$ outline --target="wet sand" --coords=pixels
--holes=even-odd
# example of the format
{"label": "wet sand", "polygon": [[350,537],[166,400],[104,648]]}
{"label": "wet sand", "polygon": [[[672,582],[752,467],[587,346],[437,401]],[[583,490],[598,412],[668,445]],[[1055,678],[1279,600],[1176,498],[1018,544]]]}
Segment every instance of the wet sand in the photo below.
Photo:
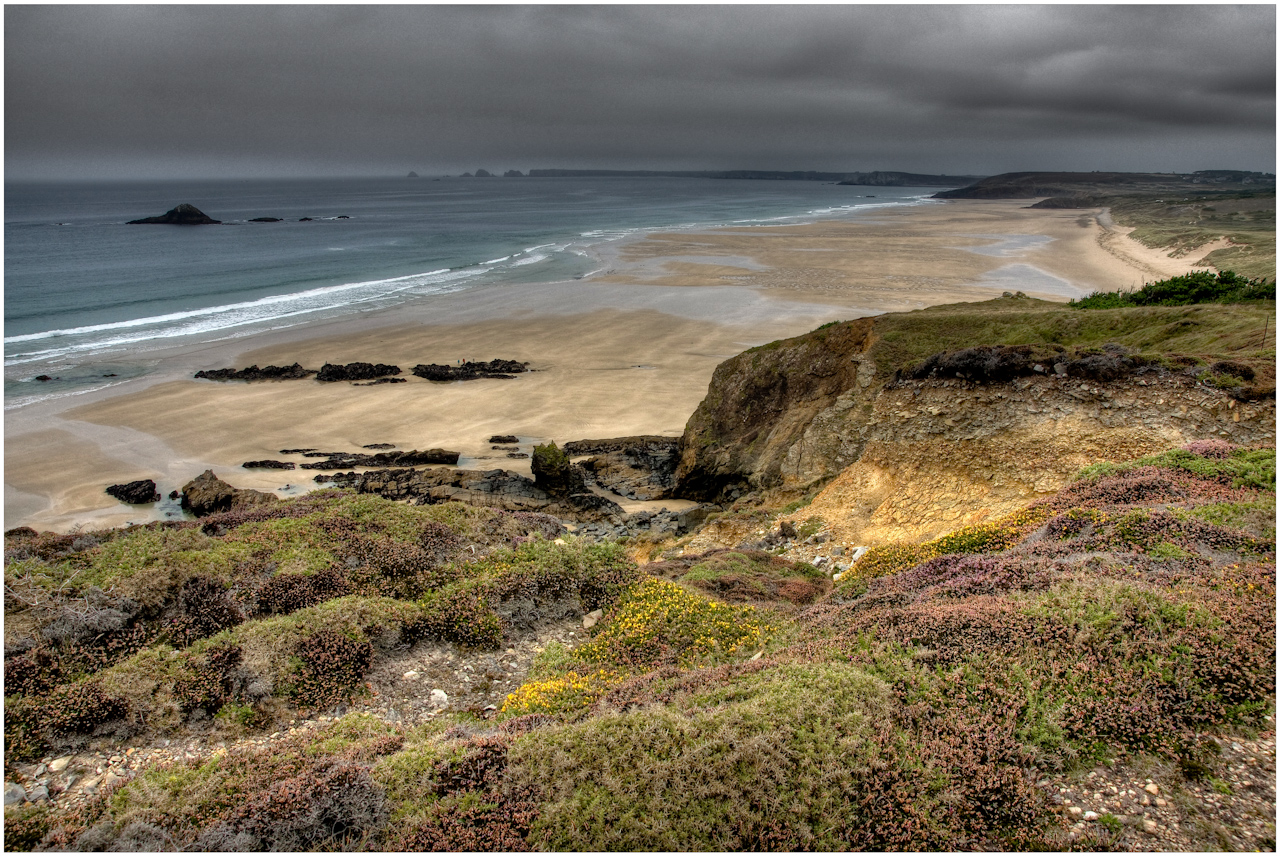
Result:
{"label": "wet sand", "polygon": [[[239,466],[245,460],[281,457],[279,449],[304,447],[355,452],[368,443],[393,443],[399,450],[441,447],[463,453],[462,467],[528,472],[528,463],[489,448],[491,434],[517,434],[525,451],[538,442],[648,434],[676,436],[705,394],[715,365],[748,347],[810,330],[826,321],[997,296],[1007,289],[1056,300],[1187,271],[1196,256],[1174,260],[1139,245],[1089,212],[1027,210],[1025,202],[960,202],[879,210],[856,219],[804,225],[658,234],[602,248],[603,273],[587,280],[529,286],[484,288],[426,299],[400,309],[173,352],[168,379],[10,411],[6,414],[5,528],[21,525],[64,531],[157,519],[174,510],[173,504],[127,507],[102,493],[107,484],[153,477],[165,495],[208,467],[234,485],[290,493],[311,489],[314,471],[246,471]],[[408,382],[365,387],[304,381],[218,383],[190,379],[196,368],[299,363],[310,368],[356,360],[400,364]],[[534,371],[509,379],[434,384],[407,374],[414,364],[496,359],[526,360]]]}

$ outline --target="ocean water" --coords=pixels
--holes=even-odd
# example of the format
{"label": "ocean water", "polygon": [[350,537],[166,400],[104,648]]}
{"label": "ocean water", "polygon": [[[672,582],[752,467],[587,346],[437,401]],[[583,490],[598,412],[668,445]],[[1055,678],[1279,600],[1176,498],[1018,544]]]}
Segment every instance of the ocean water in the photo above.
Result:
{"label": "ocean water", "polygon": [[[518,289],[524,284],[588,277],[602,266],[594,249],[647,231],[784,223],[848,217],[872,207],[921,204],[935,189],[854,187],[811,182],[657,178],[442,179],[441,178],[7,184],[5,190],[5,409],[97,389],[160,371],[157,349],[206,343],[368,311],[484,285]],[[157,215],[186,201],[224,225],[195,227],[126,224],[128,220]],[[255,217],[283,217],[276,223],[248,222]]]}

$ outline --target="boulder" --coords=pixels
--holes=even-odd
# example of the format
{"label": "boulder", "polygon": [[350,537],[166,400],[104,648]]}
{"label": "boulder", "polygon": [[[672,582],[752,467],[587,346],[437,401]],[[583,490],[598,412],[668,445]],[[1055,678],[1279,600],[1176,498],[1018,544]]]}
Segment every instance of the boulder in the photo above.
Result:
{"label": "boulder", "polygon": [[161,497],[157,490],[156,483],[148,478],[131,482],[111,485],[105,489],[106,493],[122,502],[132,504],[141,504],[159,501]]}
{"label": "boulder", "polygon": [[217,513],[258,505],[276,500],[275,495],[250,489],[237,489],[220,479],[210,470],[206,471],[183,486],[181,503],[183,508],[198,517],[202,517]]}
{"label": "boulder", "polygon": [[200,225],[211,224],[218,224],[222,222],[209,217],[192,205],[183,203],[170,210],[162,215],[129,221],[129,225],[140,224]]}

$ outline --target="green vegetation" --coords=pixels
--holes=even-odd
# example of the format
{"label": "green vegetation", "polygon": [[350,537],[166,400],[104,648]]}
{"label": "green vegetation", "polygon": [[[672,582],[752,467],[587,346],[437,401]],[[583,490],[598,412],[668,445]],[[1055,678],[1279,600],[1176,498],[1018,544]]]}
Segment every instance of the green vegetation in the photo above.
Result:
{"label": "green vegetation", "polygon": [[976,343],[1037,346],[1052,351],[1099,349],[1110,342],[1123,346],[1131,356],[1150,361],[1186,365],[1222,359],[1261,358],[1274,362],[1274,345],[1266,330],[1274,328],[1275,304],[1265,301],[1229,305],[1203,304],[1181,307],[1151,306],[1114,308],[1082,312],[1064,304],[1014,297],[969,304],[949,305],[877,317],[871,353],[880,378],[892,378],[896,370],[918,366],[933,354],[970,348]]}
{"label": "green vegetation", "polygon": [[1234,270],[1245,276],[1276,280],[1276,212],[1274,187],[1242,193],[1161,194],[1165,198],[1139,197],[1109,198],[1095,201],[1099,205],[1108,205],[1116,223],[1134,228],[1129,236],[1150,247],[1173,248],[1175,253],[1193,250],[1226,236],[1231,246],[1211,252],[1203,262],[1220,270]]}
{"label": "green vegetation", "polygon": [[[603,611],[586,643],[545,647],[522,685],[490,720],[459,711],[413,726],[357,712],[257,745],[151,768],[79,806],[6,808],[6,849],[507,851],[700,850],[1044,850],[1125,847],[1128,828],[1115,816],[1102,815],[1091,837],[1071,841],[1061,812],[1035,783],[1114,759],[1158,762],[1223,792],[1226,764],[1200,751],[1205,732],[1265,726],[1275,693],[1274,451],[1207,441],[1134,461],[1096,465],[1061,493],[986,525],[966,527],[921,545],[887,545],[864,555],[835,592],[821,571],[758,551],[722,550],[635,567],[618,546],[561,538],[553,520],[459,507],[414,507],[338,494],[284,504],[267,518],[128,530],[85,537],[19,536],[6,540],[7,609],[39,643],[6,656],[6,764],[83,745],[104,724],[135,740],[212,729],[215,736],[261,735],[307,712],[369,702],[368,675],[392,651],[423,638],[488,649],[510,645],[547,610]],[[68,606],[115,623],[129,644],[72,657],[81,629],[66,619]],[[124,604],[105,588],[146,577],[167,585],[145,608]]]}
{"label": "green vegetation", "polygon": [[1084,298],[1069,301],[1070,305],[1083,309],[1108,309],[1137,306],[1178,306],[1209,303],[1238,303],[1249,301],[1275,301],[1275,282],[1262,279],[1252,279],[1240,276],[1229,270],[1224,270],[1216,275],[1204,271],[1192,273],[1146,284],[1134,291],[1095,292]]}

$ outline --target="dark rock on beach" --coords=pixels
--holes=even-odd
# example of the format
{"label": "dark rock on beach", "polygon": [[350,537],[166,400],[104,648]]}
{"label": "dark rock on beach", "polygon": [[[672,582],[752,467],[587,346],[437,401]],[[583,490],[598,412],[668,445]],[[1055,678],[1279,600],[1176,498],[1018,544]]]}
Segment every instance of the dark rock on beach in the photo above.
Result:
{"label": "dark rock on beach", "polygon": [[237,489],[220,479],[209,469],[182,487],[182,507],[198,517],[258,505],[276,500],[275,495],[250,489]]}
{"label": "dark rock on beach", "polygon": [[535,446],[532,457],[531,468],[537,486],[552,497],[566,497],[587,492],[585,474],[582,468],[570,463],[569,457],[553,443]]}
{"label": "dark rock on beach", "polygon": [[497,378],[508,379],[519,373],[528,371],[528,363],[511,360],[494,360],[486,362],[466,362],[457,366],[437,364],[419,364],[413,368],[412,373],[427,380],[444,382],[485,378]]}
{"label": "dark rock on beach", "polygon": [[325,382],[342,381],[356,381],[371,380],[387,376],[400,374],[401,370],[399,366],[384,364],[373,364],[365,362],[352,362],[344,365],[325,363],[316,376],[317,380]]}
{"label": "dark rock on beach", "polygon": [[407,383],[407,379],[392,377],[384,377],[372,381],[355,383],[351,386],[370,386],[386,384],[400,384]]}
{"label": "dark rock on beach", "polygon": [[131,225],[138,224],[202,225],[211,224],[220,224],[221,221],[210,218],[191,204],[183,203],[170,210],[163,215],[138,219],[127,222]]}
{"label": "dark rock on beach", "polygon": [[105,489],[107,494],[122,502],[132,504],[143,504],[159,501],[161,497],[157,490],[156,483],[148,478],[128,483],[114,484]]}
{"label": "dark rock on beach", "polygon": [[[460,452],[438,449],[430,449],[422,451],[416,450],[370,454],[360,453],[332,453],[324,461],[304,463],[300,466],[304,469],[323,470],[334,470],[352,467],[403,467],[430,464],[441,464],[456,465],[460,457]],[[307,457],[315,457],[316,453],[309,453]]]}
{"label": "dark rock on beach", "polygon": [[679,438],[660,436],[634,436],[614,439],[573,441],[565,444],[563,452],[572,457],[587,455],[594,456],[582,463],[582,467],[597,484],[625,497],[638,500],[667,499],[674,485],[675,472],[679,459]]}
{"label": "dark rock on beach", "polygon": [[255,364],[240,370],[232,368],[205,370],[196,373],[194,378],[221,381],[242,380],[246,381],[285,380],[301,379],[316,374],[316,370],[305,369],[296,362],[290,366],[268,366],[260,368]]}
{"label": "dark rock on beach", "polygon": [[305,454],[315,452],[315,448],[297,448],[295,449],[283,449],[278,452],[281,454]]}
{"label": "dark rock on beach", "polygon": [[488,442],[492,444],[514,444],[519,442],[518,437],[513,435],[495,435],[490,437]]}
{"label": "dark rock on beach", "polygon": [[394,449],[396,444],[389,443],[374,443],[368,444],[362,446],[363,449],[375,449],[377,450]]}
{"label": "dark rock on beach", "polygon": [[317,476],[315,482],[353,489],[360,493],[372,493],[393,500],[412,500],[418,505],[458,502],[510,511],[533,511],[586,521],[595,521],[610,525],[620,524],[625,514],[621,507],[607,498],[586,492],[553,498],[527,477],[504,470],[479,471],[436,468],[421,470],[406,468],[368,471],[362,474],[352,472]]}
{"label": "dark rock on beach", "polygon": [[247,469],[263,469],[292,470],[296,468],[296,464],[292,462],[287,462],[276,460],[266,459],[264,460],[246,461],[241,466]]}

